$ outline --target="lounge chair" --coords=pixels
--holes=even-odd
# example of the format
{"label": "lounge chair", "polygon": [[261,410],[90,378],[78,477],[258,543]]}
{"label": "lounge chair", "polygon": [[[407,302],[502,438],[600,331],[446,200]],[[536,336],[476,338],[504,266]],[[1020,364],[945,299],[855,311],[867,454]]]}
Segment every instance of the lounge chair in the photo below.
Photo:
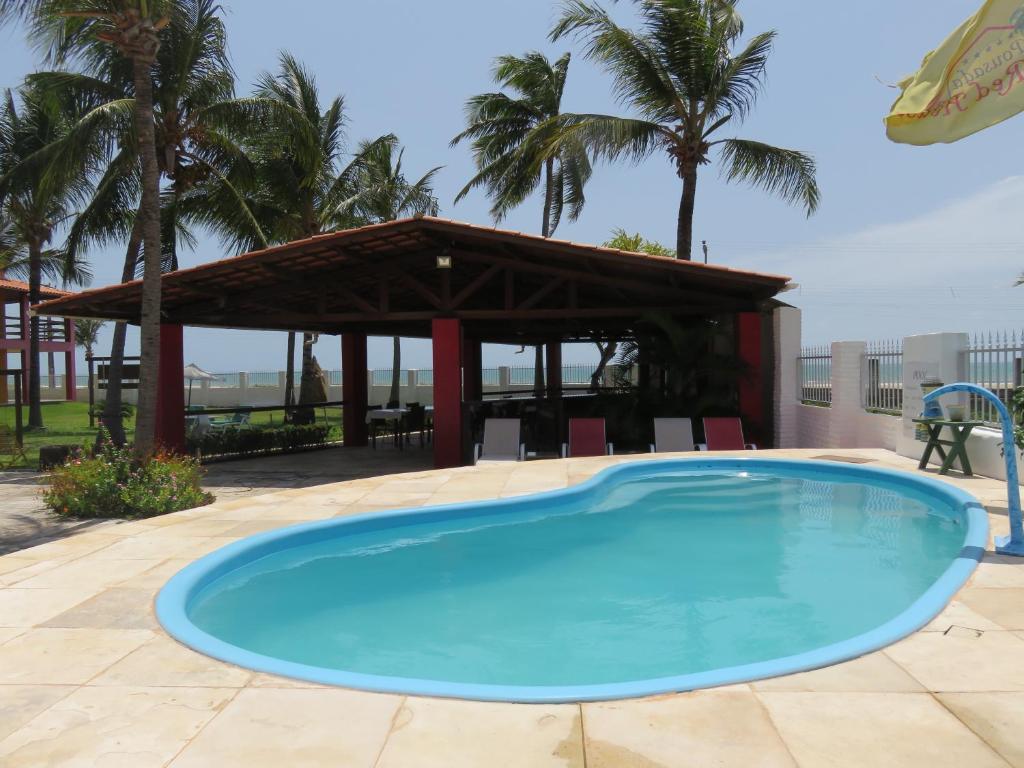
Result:
{"label": "lounge chair", "polygon": [[474,464],[483,461],[525,461],[525,444],[520,441],[521,424],[520,419],[506,419],[490,418],[485,420],[483,443],[476,443],[474,447]]}
{"label": "lounge chair", "polygon": [[247,409],[240,409],[235,411],[232,415],[224,419],[211,419],[209,423],[209,427],[214,430],[230,428],[241,428],[250,426],[251,411]]}
{"label": "lounge chair", "polygon": [[655,442],[650,445],[650,453],[692,452],[696,450],[693,435],[692,422],[690,418],[654,418],[654,432]]}
{"label": "lounge chair", "polygon": [[697,447],[703,451],[730,451],[757,450],[757,445],[745,442],[741,420],[737,417],[703,418],[706,442]]}
{"label": "lounge chair", "polygon": [[562,457],[586,457],[614,455],[614,447],[612,443],[606,441],[605,418],[571,418],[569,422],[569,441],[562,444]]}

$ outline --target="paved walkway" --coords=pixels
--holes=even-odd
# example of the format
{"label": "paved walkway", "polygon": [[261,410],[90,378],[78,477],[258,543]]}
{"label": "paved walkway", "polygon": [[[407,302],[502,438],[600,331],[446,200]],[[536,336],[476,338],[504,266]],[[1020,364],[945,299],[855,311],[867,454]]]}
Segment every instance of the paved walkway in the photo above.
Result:
{"label": "paved walkway", "polygon": [[[684,766],[976,768],[1024,765],[1024,562],[988,554],[970,583],[938,618],[923,630],[879,652],[813,672],[709,690],[629,701],[555,705],[483,703],[376,694],[321,686],[248,671],[200,655],[171,640],[155,621],[151,601],[168,578],[191,561],[241,537],[296,522],[382,509],[521,494],[573,485],[611,464],[640,456],[497,465],[357,479],[245,498],[224,498],[208,507],[150,520],[110,525],[0,558],[0,763],[6,767],[99,765],[246,768],[261,766],[353,766],[379,768],[486,766],[601,768],[651,768]],[[1006,532],[1005,487],[994,480],[950,479],[990,505],[993,533]],[[910,471],[915,463],[883,451],[830,451]],[[760,455],[814,457],[822,451],[764,452]]]}
{"label": "paved walkway", "polygon": [[[429,469],[432,464],[432,452],[414,447],[402,452],[384,444],[378,449],[332,449],[272,457],[214,463],[209,465],[203,486],[221,500],[257,495],[287,488],[301,488],[379,475]],[[113,523],[106,520],[84,521],[66,520],[49,513],[40,500],[41,483],[45,475],[35,472],[12,471],[0,473],[0,556]]]}

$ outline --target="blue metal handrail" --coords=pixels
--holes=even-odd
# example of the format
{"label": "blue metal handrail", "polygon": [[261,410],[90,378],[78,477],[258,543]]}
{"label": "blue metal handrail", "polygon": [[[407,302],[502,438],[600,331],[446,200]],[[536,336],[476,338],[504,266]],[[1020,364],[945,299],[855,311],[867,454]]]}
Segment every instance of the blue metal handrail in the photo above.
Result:
{"label": "blue metal handrail", "polygon": [[1006,472],[1008,487],[1008,510],[1010,526],[1010,537],[995,537],[996,553],[1024,557],[1024,519],[1022,515],[1013,420],[1004,403],[992,391],[971,383],[955,383],[935,390],[925,395],[924,400],[926,406],[944,396],[950,394],[966,392],[982,397],[991,403],[999,415],[1003,436],[1003,452],[1006,464]]}

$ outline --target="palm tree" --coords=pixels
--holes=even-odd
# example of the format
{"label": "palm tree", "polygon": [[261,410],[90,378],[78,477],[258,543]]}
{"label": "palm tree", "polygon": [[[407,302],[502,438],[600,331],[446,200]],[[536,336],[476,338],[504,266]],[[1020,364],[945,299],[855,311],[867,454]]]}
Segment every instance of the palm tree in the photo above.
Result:
{"label": "palm tree", "polygon": [[[512,208],[519,205],[543,183],[544,193],[541,233],[545,237],[553,236],[567,203],[571,220],[578,219],[585,203],[584,189],[592,170],[586,151],[578,144],[566,139],[560,142],[554,152],[545,152],[554,137],[555,121],[559,116],[571,56],[568,52],[553,64],[540,52],[531,52],[521,57],[508,55],[496,58],[492,79],[498,84],[513,91],[513,96],[502,92],[480,94],[469,99],[466,105],[467,129],[453,139],[451,146],[470,139],[478,172],[456,196],[456,204],[476,187],[484,186],[492,202],[491,216],[499,223]],[[543,347],[535,346],[535,390],[539,395],[544,385],[544,366]]]}
{"label": "palm tree", "polygon": [[496,83],[513,91],[513,96],[502,92],[481,94],[468,99],[466,106],[467,129],[452,140],[451,146],[470,139],[478,172],[455,197],[457,203],[475,188],[483,185],[492,201],[491,215],[499,222],[513,208],[519,205],[543,183],[544,203],[541,231],[544,237],[551,236],[559,224],[564,206],[568,203],[570,219],[575,220],[581,213],[585,202],[584,187],[592,172],[586,153],[577,145],[562,141],[557,152],[545,155],[542,151],[552,138],[552,120],[559,116],[571,56],[567,53],[553,64],[540,52],[531,52],[522,57],[507,55],[496,59],[492,76]]}
{"label": "palm tree", "polygon": [[563,143],[586,145],[596,158],[641,161],[662,150],[670,157],[683,184],[677,224],[677,257],[688,260],[691,256],[693,221],[699,167],[711,162],[711,152],[717,147],[727,181],[746,181],[790,202],[802,204],[810,216],[820,204],[814,159],[802,152],[738,138],[713,139],[714,134],[729,125],[739,123],[751,112],[763,87],[765,68],[776,34],[772,31],[756,35],[735,51],[744,27],[736,9],[739,0],[635,0],[642,23],[641,31],[628,30],[615,23],[603,8],[582,0],[563,0],[562,15],[549,36],[554,41],[570,35],[584,41],[586,57],[603,64],[613,77],[616,96],[639,114],[632,118],[595,114],[570,114],[559,119],[559,137],[550,144],[549,153],[556,154]]}
{"label": "palm tree", "polygon": [[[211,190],[204,204],[210,213],[209,223],[220,230],[226,241],[236,248],[247,249],[309,237],[334,229],[358,223],[354,214],[354,179],[361,159],[358,155],[343,167],[345,114],[343,98],[337,96],[323,108],[314,76],[291,54],[281,53],[277,73],[264,73],[257,81],[256,98],[274,106],[264,110],[261,119],[253,121],[245,148],[253,164],[253,184],[245,191],[248,217],[224,211],[218,202],[225,198],[222,188]],[[285,404],[293,403],[295,333],[289,333]],[[303,380],[312,377],[312,347],[315,341],[314,334],[304,333],[302,342]],[[389,135],[367,145],[392,140]]]}
{"label": "palm tree", "polygon": [[[20,93],[20,109],[11,90],[6,91],[0,110],[0,208],[3,212],[6,245],[3,259],[5,267],[21,268],[28,273],[29,300],[33,305],[40,301],[43,274],[59,272],[62,282],[72,276],[66,267],[64,254],[48,248],[56,229],[71,216],[74,205],[85,197],[88,191],[89,158],[82,156],[80,165],[66,163],[58,168],[46,168],[30,161],[34,155],[63,136],[68,128],[68,120],[35,90],[26,87]],[[30,428],[42,429],[39,351],[39,318],[33,315],[30,321],[29,346],[30,359],[28,392]]]}
{"label": "palm tree", "polygon": [[[222,176],[225,168],[244,168],[244,156],[234,138],[242,126],[249,126],[260,107],[253,99],[234,99],[234,74],[226,54],[226,32],[216,0],[196,0],[175,4],[168,10],[168,22],[160,33],[161,44],[152,71],[156,152],[160,176],[167,181],[161,199],[161,268],[168,272],[178,268],[179,241],[193,241],[185,222],[190,216],[181,202],[195,187]],[[113,242],[128,242],[121,282],[133,279],[140,270],[141,222],[135,216],[142,189],[132,115],[134,111],[134,81],[132,65],[110,46],[95,38],[85,41],[79,57],[85,71],[36,73],[29,80],[58,99],[86,109],[66,143],[77,146],[97,142],[111,144],[111,156],[92,201],[75,221],[67,238],[70,253]],[[107,395],[103,421],[113,441],[124,443],[120,385],[127,326],[117,323],[113,335]],[[244,212],[245,206],[236,193],[234,206]],[[235,190],[226,180],[223,188]],[[191,218],[203,218],[193,210]]]}
{"label": "palm tree", "polygon": [[93,357],[95,347],[98,341],[99,332],[105,324],[105,322],[97,319],[79,318],[74,321],[76,345],[83,348],[87,358]]}
{"label": "palm tree", "polygon": [[134,451],[138,457],[149,457],[154,448],[160,332],[161,252],[159,167],[156,155],[152,70],[161,44],[160,30],[168,24],[172,8],[189,0],[0,0],[0,24],[19,18],[28,20],[31,36],[48,50],[50,60],[61,63],[93,50],[92,42],[98,40],[114,46],[125,59],[131,62],[134,90],[134,124],[140,164],[141,197],[136,218],[143,246],[144,261],[140,331],[141,360]]}
{"label": "palm tree", "polygon": [[[416,215],[437,216],[440,204],[433,192],[433,179],[442,167],[432,168],[413,184],[406,179],[402,167],[404,148],[399,148],[398,137],[388,136],[373,142],[363,141],[360,146],[353,182],[354,194],[349,211],[358,219],[371,223],[378,223]],[[400,336],[393,338],[393,361],[389,402],[397,402],[399,398],[401,363]]]}

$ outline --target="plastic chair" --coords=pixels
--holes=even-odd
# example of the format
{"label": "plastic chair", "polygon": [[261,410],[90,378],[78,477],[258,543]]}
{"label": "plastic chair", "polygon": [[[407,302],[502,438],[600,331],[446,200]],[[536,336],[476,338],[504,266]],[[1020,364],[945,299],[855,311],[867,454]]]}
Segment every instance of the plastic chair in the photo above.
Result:
{"label": "plastic chair", "polygon": [[614,455],[614,447],[612,443],[606,441],[605,418],[571,418],[569,422],[569,441],[562,444],[562,458]]}
{"label": "plastic chair", "polygon": [[745,442],[741,420],[737,417],[715,417],[703,419],[706,442],[698,446],[701,451],[730,451],[757,450],[757,445]]}
{"label": "plastic chair", "polygon": [[474,445],[474,464],[483,461],[525,461],[525,444],[520,441],[521,419],[509,419],[487,418],[484,424],[484,441]]}
{"label": "plastic chair", "polygon": [[650,445],[650,453],[692,452],[696,450],[693,437],[692,420],[688,418],[654,418],[654,434],[655,442]]}

